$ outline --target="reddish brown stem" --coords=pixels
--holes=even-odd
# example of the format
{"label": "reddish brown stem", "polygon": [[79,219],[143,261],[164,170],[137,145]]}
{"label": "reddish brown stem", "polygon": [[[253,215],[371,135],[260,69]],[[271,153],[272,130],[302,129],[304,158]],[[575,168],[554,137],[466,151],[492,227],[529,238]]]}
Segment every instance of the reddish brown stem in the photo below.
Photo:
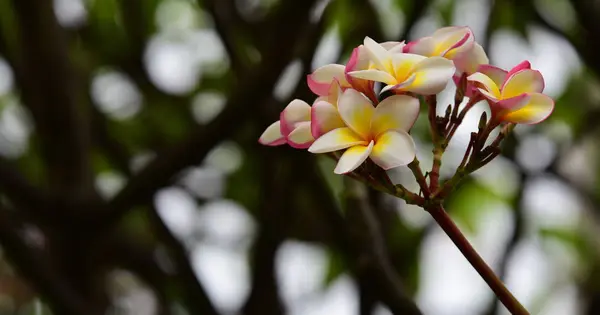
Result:
{"label": "reddish brown stem", "polygon": [[420,163],[418,159],[415,158],[412,162],[408,164],[409,169],[412,171],[424,195],[427,199],[430,195],[430,191],[429,186],[428,186],[424,175],[420,167]]}
{"label": "reddish brown stem", "polygon": [[529,315],[529,313],[512,294],[490,268],[472,246],[445,211],[441,205],[435,205],[426,210],[431,214],[438,224],[450,238],[464,256],[490,287],[501,302],[513,315]]}

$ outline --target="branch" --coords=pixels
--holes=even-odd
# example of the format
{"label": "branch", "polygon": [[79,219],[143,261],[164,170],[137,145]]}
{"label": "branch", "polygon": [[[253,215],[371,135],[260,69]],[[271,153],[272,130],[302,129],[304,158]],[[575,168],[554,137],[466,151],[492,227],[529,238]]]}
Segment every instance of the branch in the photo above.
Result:
{"label": "branch", "polygon": [[497,277],[493,271],[478,254],[445,211],[442,206],[433,206],[426,209],[449,237],[469,262],[485,281],[494,292],[498,298],[511,313],[517,315],[529,315],[529,313],[503,284],[501,280]]}
{"label": "branch", "polygon": [[294,49],[298,43],[295,35],[300,33],[302,28],[308,20],[308,12],[311,6],[298,8],[289,17],[291,28],[286,28],[286,34],[280,40],[276,48],[278,53],[272,52],[272,58],[265,58],[264,64],[251,71],[240,80],[243,84],[234,90],[235,92],[229,99],[224,110],[215,120],[204,126],[199,126],[183,141],[158,154],[154,160],[129,181],[126,187],[111,201],[107,210],[98,227],[101,229],[120,219],[132,205],[146,203],[157,190],[169,184],[172,177],[186,167],[202,161],[208,152],[220,142],[232,136],[237,129],[233,127],[239,125],[253,117],[255,113],[255,104],[263,102],[271,95],[272,87],[276,82],[282,70],[291,59],[294,53]]}
{"label": "branch", "polygon": [[89,135],[84,118],[78,110],[76,91],[78,87],[71,68],[65,35],[55,19],[52,2],[31,0],[13,0],[12,3],[18,22],[20,37],[20,57],[15,68],[16,76],[21,92],[21,96],[32,113],[41,142],[41,152],[47,164],[47,178],[51,179],[50,189],[84,198],[93,195],[93,182],[92,173],[89,163]]}
{"label": "branch", "polygon": [[[376,253],[374,242],[382,238],[375,232],[374,236],[365,236],[373,239],[358,239],[351,237],[351,232],[347,222],[341,214],[342,212],[333,199],[331,190],[324,181],[315,162],[315,158],[311,156],[306,156],[304,161],[299,161],[297,165],[305,166],[298,169],[298,178],[302,178],[304,183],[316,200],[315,204],[320,207],[318,213],[323,214],[323,219],[331,229],[331,238],[335,245],[342,253],[350,265],[350,269],[360,281],[369,288],[379,300],[386,304],[394,314],[422,314],[411,299],[407,296],[398,280],[397,276],[386,259],[386,254]],[[358,213],[363,214],[362,210],[356,209]],[[348,205],[352,205],[353,201],[348,201]]]}
{"label": "branch", "polygon": [[169,229],[159,215],[154,205],[150,205],[147,213],[151,222],[156,230],[160,241],[164,243],[173,258],[177,272],[177,281],[181,287],[181,292],[185,297],[186,303],[193,314],[219,315],[200,281],[197,277],[190,262],[187,251],[183,245]]}

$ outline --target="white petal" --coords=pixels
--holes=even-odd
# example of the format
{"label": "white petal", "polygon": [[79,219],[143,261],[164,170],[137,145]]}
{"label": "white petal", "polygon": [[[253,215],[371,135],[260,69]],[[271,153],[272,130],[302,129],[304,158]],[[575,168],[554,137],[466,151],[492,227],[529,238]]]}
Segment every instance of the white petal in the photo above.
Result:
{"label": "white petal", "polygon": [[280,121],[276,121],[266,128],[266,129],[262,134],[259,139],[259,143],[266,145],[272,146],[281,145],[286,143],[285,137],[282,134],[280,130]]}
{"label": "white petal", "polygon": [[340,96],[338,103],[338,110],[341,117],[345,124],[363,139],[369,139],[370,131],[371,118],[374,111],[374,107],[369,99],[359,92],[352,89],[348,89]]}
{"label": "white petal", "polygon": [[389,130],[400,130],[408,132],[418,117],[420,107],[420,103],[418,99],[407,95],[393,95],[380,102],[376,108],[372,118],[371,127],[371,134],[375,137]]}
{"label": "white petal", "polygon": [[335,129],[327,133],[320,137],[309,147],[308,151],[312,153],[323,153],[332,152],[350,147],[350,146],[361,145],[367,145],[367,141],[366,141],[361,138],[349,128],[344,127],[342,128]]}
{"label": "white petal", "polygon": [[348,148],[340,158],[333,173],[339,174],[343,174],[348,173],[354,170],[364,162],[369,156],[375,143],[371,140],[368,146],[363,145],[355,146]]}
{"label": "white petal", "polygon": [[378,165],[385,170],[406,165],[414,160],[416,153],[416,146],[411,136],[407,133],[403,131],[389,131],[380,135],[377,139],[374,147],[369,157]]}
{"label": "white petal", "polygon": [[414,73],[416,76],[415,80],[408,86],[403,89],[425,95],[431,95],[439,93],[443,90],[451,79],[455,72],[455,68],[453,62],[442,57],[430,57],[420,62],[415,68]]}
{"label": "white petal", "polygon": [[403,49],[405,46],[405,45],[404,41],[400,42],[394,41],[390,41],[386,42],[383,42],[379,44],[384,48],[390,53],[402,53]]}
{"label": "white petal", "polygon": [[390,57],[390,53],[386,49],[369,37],[367,36],[364,40],[364,46],[367,53],[372,62],[381,70],[390,71],[391,62]]}
{"label": "white petal", "polygon": [[[475,73],[480,65],[486,65],[490,62],[486,54],[481,45],[474,43],[472,49],[454,59],[454,61],[458,71],[466,73],[469,75]],[[500,86],[502,83],[499,83]]]}
{"label": "white petal", "polygon": [[433,38],[431,37],[424,37],[410,44],[409,53],[425,56],[432,56],[435,50],[435,43]]}
{"label": "white petal", "polygon": [[315,103],[312,107],[311,116],[311,121],[312,135],[317,138],[326,133],[334,129],[344,127],[345,125],[338,112],[337,108],[333,104],[324,101],[320,101]]}
{"label": "white petal", "polygon": [[335,78],[343,85],[348,82],[345,79],[345,66],[337,64],[329,64],[318,68],[313,72],[311,76],[314,81],[320,82],[331,83]]}

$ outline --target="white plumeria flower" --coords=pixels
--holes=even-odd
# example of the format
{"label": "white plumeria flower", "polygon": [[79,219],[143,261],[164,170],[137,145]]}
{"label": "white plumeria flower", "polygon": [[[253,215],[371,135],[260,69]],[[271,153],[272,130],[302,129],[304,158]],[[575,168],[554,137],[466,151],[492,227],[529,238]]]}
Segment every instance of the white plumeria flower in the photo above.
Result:
{"label": "white plumeria flower", "polygon": [[371,69],[365,70],[353,71],[349,73],[350,76],[363,79],[381,82],[387,84],[381,91],[393,90],[397,92],[412,92],[424,95],[432,95],[441,92],[455,73],[455,67],[452,61],[442,57],[427,57],[419,55],[407,53],[396,53],[388,50],[367,36],[364,41],[364,46],[372,64]]}
{"label": "white plumeria flower", "polygon": [[311,153],[324,153],[347,149],[340,158],[334,172],[340,174],[351,172],[359,166],[368,158],[385,170],[405,165],[414,160],[416,152],[415,144],[408,132],[415,122],[419,112],[419,101],[415,98],[404,95],[398,95],[390,96],[374,107],[370,100],[358,91],[349,88],[341,96],[338,103],[338,110],[341,117],[346,126],[332,130],[317,139],[308,149]]}

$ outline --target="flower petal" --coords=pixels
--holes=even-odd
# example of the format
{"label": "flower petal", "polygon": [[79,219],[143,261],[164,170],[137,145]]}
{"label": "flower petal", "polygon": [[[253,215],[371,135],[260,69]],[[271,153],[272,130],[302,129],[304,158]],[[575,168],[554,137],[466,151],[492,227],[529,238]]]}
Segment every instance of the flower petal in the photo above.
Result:
{"label": "flower petal", "polygon": [[366,141],[361,138],[349,128],[344,127],[342,128],[335,129],[325,134],[320,137],[309,147],[308,151],[312,153],[323,153],[332,152],[347,148],[352,146],[361,145],[367,145],[367,141]]}
{"label": "flower petal", "polygon": [[311,130],[311,122],[310,121],[306,122],[301,122],[297,124],[295,129],[288,135],[287,140],[288,144],[293,147],[299,149],[304,149],[308,148],[312,144],[315,139],[312,135]]}
{"label": "flower petal", "polygon": [[478,67],[477,72],[479,72],[487,76],[495,83],[498,88],[502,87],[504,83],[507,76],[507,71],[498,67],[493,66],[488,64],[483,64]]}
{"label": "flower petal", "polygon": [[356,133],[364,139],[368,139],[370,134],[370,128],[371,120],[374,110],[374,108],[369,99],[359,92],[352,89],[348,89],[340,96],[338,103],[338,111],[344,123]]}
{"label": "flower petal", "polygon": [[375,65],[378,69],[383,71],[392,72],[391,66],[391,62],[390,53],[386,49],[369,37],[367,36],[364,40],[364,46],[367,53],[370,59]]}
{"label": "flower petal", "polygon": [[388,42],[384,42],[380,43],[381,46],[389,52],[392,53],[400,53],[402,52],[405,45],[404,41],[399,42],[397,41],[386,41]]}
{"label": "flower petal", "polygon": [[434,33],[434,37],[438,37],[438,46],[436,47],[437,55],[442,56],[449,59],[453,59],[461,54],[465,53],[472,49],[474,42],[474,37],[470,28],[462,26],[456,27],[448,27],[441,29]]}
{"label": "flower petal", "polygon": [[554,108],[554,101],[546,95],[539,93],[531,93],[529,103],[517,110],[508,113],[502,117],[502,120],[507,122],[527,124],[536,124],[546,119],[552,112]]}
{"label": "flower petal", "polygon": [[415,54],[409,53],[404,53],[400,54],[396,54],[392,56],[392,60],[394,68],[394,72],[393,73],[398,83],[401,83],[410,77],[416,68],[419,63],[427,59],[427,57]]}
{"label": "flower petal", "polygon": [[505,83],[501,90],[502,99],[514,97],[523,93],[541,93],[544,88],[544,80],[540,72],[536,70],[525,69],[515,73],[512,75],[508,75]]}
{"label": "flower petal", "polygon": [[400,130],[408,132],[413,125],[417,118],[419,113],[420,104],[418,99],[407,95],[393,95],[380,102],[376,108],[371,121],[371,133],[374,138],[389,130]]}
{"label": "flower petal", "polygon": [[414,70],[415,78],[411,84],[403,88],[403,90],[414,92],[419,94],[428,95],[436,94],[442,91],[450,80],[455,72],[455,67],[452,61],[449,60],[442,57],[430,57],[417,64]]}
{"label": "flower petal", "polygon": [[367,70],[353,71],[348,73],[351,77],[361,79],[374,81],[381,82],[392,85],[397,83],[396,79],[388,72],[374,69]]}
{"label": "flower petal", "polygon": [[490,94],[494,99],[500,98],[500,92],[499,88],[494,81],[489,77],[481,72],[477,72],[467,77],[468,82],[474,83],[480,90],[480,91],[484,90]]}
{"label": "flower petal", "polygon": [[496,108],[496,109],[504,111],[505,110],[510,110],[512,111],[517,110],[528,104],[530,100],[530,94],[528,93],[524,93],[517,96],[511,98],[505,99],[503,99],[499,101],[495,104]]}
{"label": "flower petal", "polygon": [[435,49],[435,40],[431,37],[425,37],[411,42],[405,47],[404,52],[415,54],[423,56],[433,56]]}
{"label": "flower petal", "polygon": [[337,128],[344,127],[345,125],[338,112],[337,108],[333,104],[324,101],[320,101],[313,104],[311,112],[311,128],[312,134],[315,139],[328,132],[332,130]]}
{"label": "flower petal", "polygon": [[518,72],[522,70],[529,69],[531,69],[531,65],[530,62],[525,60],[526,61],[523,61],[514,67],[508,72],[506,77],[507,79]]}
{"label": "flower petal", "polygon": [[324,96],[328,94],[330,87],[334,80],[338,81],[340,85],[345,86],[349,85],[345,77],[345,66],[337,64],[329,64],[318,68],[311,74],[307,76],[307,81],[308,85],[312,92],[320,96]]}
{"label": "flower petal", "polygon": [[364,145],[359,145],[348,148],[340,158],[333,173],[339,174],[343,174],[348,173],[354,170],[364,162],[369,156],[375,143],[371,140],[368,146]]}
{"label": "flower petal", "polygon": [[[478,68],[482,65],[486,65],[489,63],[489,59],[481,45],[474,43],[473,47],[468,51],[454,58],[454,62],[456,67],[459,72],[464,73],[471,74],[477,72]],[[497,85],[501,86],[502,82]]]}
{"label": "flower petal", "polygon": [[280,130],[280,122],[279,120],[270,125],[266,129],[262,134],[259,139],[259,143],[269,146],[275,146],[282,145],[286,143],[286,139],[282,134]]}
{"label": "flower petal", "polygon": [[287,137],[292,130],[295,129],[295,124],[299,122],[306,121],[310,121],[310,113],[311,109],[310,105],[303,101],[298,99],[292,100],[280,114],[281,128],[281,133]]}
{"label": "flower petal", "polygon": [[407,133],[403,131],[392,131],[390,130],[377,137],[375,145],[370,155],[371,160],[385,170],[406,165],[413,161],[416,154],[416,146],[411,136]]}

